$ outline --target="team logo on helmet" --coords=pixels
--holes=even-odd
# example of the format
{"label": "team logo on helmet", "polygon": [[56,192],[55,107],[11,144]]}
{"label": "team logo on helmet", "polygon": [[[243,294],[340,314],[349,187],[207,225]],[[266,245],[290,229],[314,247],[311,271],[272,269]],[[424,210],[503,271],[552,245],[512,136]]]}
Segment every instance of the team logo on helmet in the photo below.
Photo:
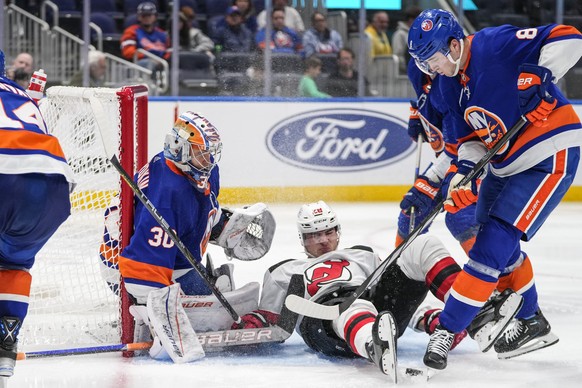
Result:
{"label": "team logo on helmet", "polygon": [[427,19],[423,21],[421,25],[421,29],[426,32],[431,30],[433,28],[433,24],[432,20]]}

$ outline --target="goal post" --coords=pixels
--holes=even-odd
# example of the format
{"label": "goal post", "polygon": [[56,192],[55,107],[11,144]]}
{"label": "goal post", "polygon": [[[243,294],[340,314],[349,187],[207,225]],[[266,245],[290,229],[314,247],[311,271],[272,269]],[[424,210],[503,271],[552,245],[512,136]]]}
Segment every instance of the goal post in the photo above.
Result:
{"label": "goal post", "polygon": [[[119,88],[86,88],[54,86],[48,89],[46,98],[41,101],[40,108],[50,133],[58,138],[76,180],[76,186],[71,195],[71,214],[38,254],[31,272],[32,282],[28,313],[19,335],[19,350],[23,351],[54,347],[70,347],[96,344],[129,343],[133,341],[133,319],[129,313],[129,301],[117,272],[117,253],[128,244],[133,230],[133,193],[109,162],[101,138],[119,152],[117,156],[126,171],[135,174],[148,160],[147,145],[148,91],[144,84]],[[100,102],[108,118],[108,125],[104,128],[97,125],[89,99],[96,99]]]}

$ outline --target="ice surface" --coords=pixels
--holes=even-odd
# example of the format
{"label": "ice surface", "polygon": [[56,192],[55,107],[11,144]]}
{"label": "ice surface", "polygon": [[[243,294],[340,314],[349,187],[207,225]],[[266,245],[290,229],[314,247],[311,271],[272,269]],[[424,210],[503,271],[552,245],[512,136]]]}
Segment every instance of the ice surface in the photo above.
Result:
{"label": "ice surface", "polygon": [[[100,387],[134,388],[189,387],[215,388],[220,387],[366,387],[391,385],[376,367],[364,360],[340,360],[323,357],[310,351],[295,333],[287,343],[262,348],[242,350],[225,354],[210,354],[205,359],[185,365],[157,362],[145,357],[125,359],[118,353],[18,361],[14,376],[8,382],[9,387],[59,388]],[[465,340],[450,354],[448,367],[431,378],[428,383],[421,377],[399,376],[399,386],[428,385],[432,387],[582,387],[582,204],[563,203],[559,206],[535,238],[522,246],[533,262],[541,307],[561,341],[554,346],[510,360],[498,360],[493,350],[483,354],[472,340]],[[393,203],[330,203],[338,214],[342,227],[341,247],[362,244],[370,245],[384,258],[393,247],[398,206]],[[271,206],[278,225],[271,251],[263,259],[253,262],[235,262],[235,281],[239,287],[250,281],[262,281],[264,270],[282,259],[302,258],[302,248],[299,243],[294,218],[300,204]],[[402,374],[406,367],[422,368],[422,357],[429,337],[425,334],[408,331],[398,342],[399,369]],[[458,261],[463,262],[467,259],[459,246],[448,234],[444,226],[444,218],[441,214],[430,231],[441,237]],[[212,246],[210,250],[217,265],[225,261],[222,251]]]}

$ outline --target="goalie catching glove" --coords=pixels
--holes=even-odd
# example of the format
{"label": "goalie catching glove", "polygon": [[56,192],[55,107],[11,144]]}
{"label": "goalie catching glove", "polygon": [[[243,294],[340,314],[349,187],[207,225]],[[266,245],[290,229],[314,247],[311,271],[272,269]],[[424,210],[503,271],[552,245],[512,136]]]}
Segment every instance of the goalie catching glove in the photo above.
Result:
{"label": "goalie catching glove", "polygon": [[264,203],[258,203],[244,208],[236,208],[232,210],[223,207],[224,220],[220,220],[222,224],[217,225],[218,231],[214,230],[211,240],[224,249],[225,254],[229,257],[238,259],[244,261],[256,260],[262,257],[269,251],[275,231],[276,225],[275,220],[272,214]]}

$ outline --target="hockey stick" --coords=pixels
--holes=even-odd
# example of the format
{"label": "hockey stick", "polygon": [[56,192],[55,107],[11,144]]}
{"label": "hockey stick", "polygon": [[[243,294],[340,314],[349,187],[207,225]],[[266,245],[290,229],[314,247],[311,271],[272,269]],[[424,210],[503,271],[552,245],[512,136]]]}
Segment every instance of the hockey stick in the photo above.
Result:
{"label": "hockey stick", "polygon": [[[240,318],[238,314],[224,296],[212,282],[205,269],[202,264],[195,260],[191,253],[151,202],[129,175],[122,166],[117,157],[115,151],[108,146],[101,135],[101,139],[108,158],[111,163],[139,200],[167,234],[188,261],[204,281],[222,305],[228,312],[235,322],[240,323]],[[106,126],[107,118],[99,100],[90,95],[89,100],[95,116],[100,135]]]}
{"label": "hockey stick", "polygon": [[[289,338],[292,334],[298,319],[298,315],[287,308],[283,306],[279,319],[278,325],[261,328],[238,329],[198,333],[198,339],[206,352],[215,352],[236,346],[283,342]],[[90,347],[48,350],[27,352],[19,352],[17,355],[17,360],[23,360],[37,358],[93,354],[110,352],[148,350],[152,345],[152,342],[143,342],[139,343],[117,344],[105,345]],[[287,295],[304,295],[304,284],[302,275],[293,275],[288,288]]]}
{"label": "hockey stick", "polygon": [[[416,164],[414,174],[413,186],[414,185],[419,175],[420,164],[421,158],[423,138],[420,133],[417,138],[417,147]],[[409,231],[410,234],[414,230],[414,226],[416,215],[416,210],[414,206],[411,206],[410,208]],[[425,125],[423,121],[423,128]]]}
{"label": "hockey stick", "polygon": [[[286,299],[286,304],[289,309],[296,312],[300,315],[308,316],[320,319],[332,320],[338,317],[378,279],[388,266],[394,262],[401,255],[402,251],[408,247],[426,226],[430,224],[441,211],[447,196],[445,195],[426,217],[370,275],[356,290],[340,304],[328,306],[319,304],[309,300],[293,295],[289,295]],[[465,185],[478,175],[503,146],[520,131],[528,121],[522,116],[518,122],[490,149],[486,153],[469,173],[460,182],[457,187]]]}

